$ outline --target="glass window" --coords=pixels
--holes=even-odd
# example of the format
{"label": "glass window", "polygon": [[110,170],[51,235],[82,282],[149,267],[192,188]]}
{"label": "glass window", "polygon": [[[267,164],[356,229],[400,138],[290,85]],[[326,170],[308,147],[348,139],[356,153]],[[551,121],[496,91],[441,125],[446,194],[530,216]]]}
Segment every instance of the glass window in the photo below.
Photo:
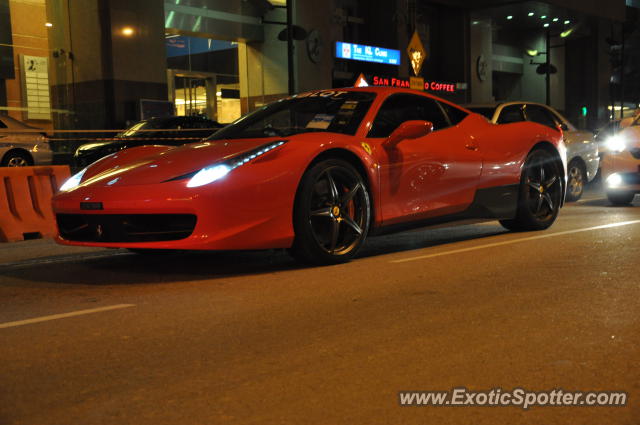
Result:
{"label": "glass window", "polygon": [[381,107],[375,119],[371,129],[367,137],[373,138],[384,137],[389,137],[393,131],[403,123],[412,120],[423,120],[432,122],[435,131],[448,127],[449,124],[442,110],[434,100],[425,96],[421,96],[406,94],[398,94],[388,97]]}
{"label": "glass window", "polygon": [[492,120],[494,115],[495,111],[496,108],[492,107],[469,107],[468,109],[475,113],[482,115],[488,119],[490,121]]}
{"label": "glass window", "polygon": [[556,126],[557,125],[565,124],[565,119],[562,118],[559,114],[559,113],[554,110],[550,109],[544,109],[551,115],[552,119],[556,122]]}
{"label": "glass window", "polygon": [[549,111],[545,108],[541,106],[537,105],[526,105],[525,112],[528,120],[556,129],[558,124],[554,118]]}
{"label": "glass window", "polygon": [[522,109],[522,105],[510,105],[504,107],[501,111],[497,121],[498,124],[506,124],[511,123],[520,122],[525,120]]}
{"label": "glass window", "polygon": [[442,107],[449,119],[451,125],[456,125],[467,117],[468,114],[464,111],[451,105],[447,103],[441,102],[437,103]]}
{"label": "glass window", "polygon": [[271,137],[285,137],[306,132],[330,132],[354,135],[376,95],[370,92],[328,91],[305,93],[294,97],[274,102],[240,119],[212,135],[211,140]]}

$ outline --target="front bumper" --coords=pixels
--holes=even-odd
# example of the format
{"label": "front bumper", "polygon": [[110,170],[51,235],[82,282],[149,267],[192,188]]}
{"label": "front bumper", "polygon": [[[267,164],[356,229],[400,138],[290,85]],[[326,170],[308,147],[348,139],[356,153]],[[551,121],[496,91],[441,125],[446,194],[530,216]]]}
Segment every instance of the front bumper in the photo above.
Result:
{"label": "front bumper", "polygon": [[[603,158],[601,165],[603,180],[605,186],[605,190],[609,192],[631,192],[640,193],[640,156],[636,151],[632,152],[628,150],[618,153],[607,153]],[[621,179],[610,179],[614,174],[619,176]],[[612,180],[617,182],[612,184]]]}
{"label": "front bumper", "polygon": [[[226,250],[282,248],[290,247],[293,241],[292,210],[294,190],[290,191],[290,196],[282,192],[278,179],[264,185],[256,185],[248,178],[246,182],[238,181],[232,187],[224,182],[218,182],[198,188],[186,189],[186,181],[182,180],[150,185],[99,187],[85,186],[56,196],[53,200],[53,206],[58,222],[59,235],[56,242],[68,245],[149,249]],[[190,229],[186,217],[193,217],[195,222]],[[86,225],[74,233],[73,229]],[[167,237],[172,231],[174,236]]]}

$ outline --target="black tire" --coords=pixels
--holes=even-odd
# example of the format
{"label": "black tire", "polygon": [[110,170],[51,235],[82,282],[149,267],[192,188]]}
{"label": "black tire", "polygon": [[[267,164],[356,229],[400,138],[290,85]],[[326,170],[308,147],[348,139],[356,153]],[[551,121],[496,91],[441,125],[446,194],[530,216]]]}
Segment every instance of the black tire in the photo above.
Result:
{"label": "black tire", "polygon": [[618,206],[630,205],[635,197],[635,192],[607,192],[607,197],[611,204]]}
{"label": "black tire", "polygon": [[523,231],[544,230],[551,226],[557,217],[562,199],[562,171],[552,154],[542,149],[536,149],[529,154],[524,164],[520,185],[520,190],[516,217],[512,219],[499,221],[504,227],[513,231]]}
{"label": "black tire", "polygon": [[568,178],[566,200],[568,202],[574,202],[580,199],[584,191],[584,188],[587,182],[586,173],[586,169],[583,163],[578,159],[573,159],[569,164],[567,168],[568,172],[566,177]]}
{"label": "black tire", "polygon": [[352,259],[362,246],[368,233],[371,216],[370,198],[367,186],[361,174],[348,162],[338,159],[329,159],[319,162],[306,171],[301,180],[296,197],[293,215],[295,238],[291,251],[292,255],[301,262],[318,265],[344,263]]}
{"label": "black tire", "polygon": [[31,157],[27,154],[23,152],[17,151],[10,151],[4,156],[0,165],[7,167],[20,167],[29,166],[33,164]]}

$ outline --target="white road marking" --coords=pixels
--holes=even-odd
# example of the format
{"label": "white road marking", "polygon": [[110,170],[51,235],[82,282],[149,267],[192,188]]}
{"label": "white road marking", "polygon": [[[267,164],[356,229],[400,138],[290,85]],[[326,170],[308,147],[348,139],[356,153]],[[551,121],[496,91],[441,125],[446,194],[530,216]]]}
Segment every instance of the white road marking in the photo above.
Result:
{"label": "white road marking", "polygon": [[586,228],[565,231],[545,234],[517,239],[471,247],[437,253],[395,260],[391,260],[390,263],[400,263],[428,259],[448,255],[460,253],[501,246],[528,241],[548,238],[565,235],[591,231],[596,230],[618,227],[640,223],[640,220],[632,220],[634,221],[629,221],[614,223]]}
{"label": "white road marking", "polygon": [[19,321],[0,323],[0,329],[4,328],[15,327],[30,324],[48,321],[77,316],[96,313],[113,310],[134,307],[134,304],[120,304],[116,305],[102,307],[91,309],[82,310],[59,314],[38,317]]}

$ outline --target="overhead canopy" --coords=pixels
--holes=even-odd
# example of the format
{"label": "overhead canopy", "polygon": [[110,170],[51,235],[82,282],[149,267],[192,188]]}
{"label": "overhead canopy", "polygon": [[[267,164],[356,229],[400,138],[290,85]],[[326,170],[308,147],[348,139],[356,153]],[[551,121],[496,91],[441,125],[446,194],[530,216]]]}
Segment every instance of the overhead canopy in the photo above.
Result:
{"label": "overhead canopy", "polygon": [[[560,0],[534,1],[494,0],[475,0],[471,2],[464,0],[453,0],[461,7],[474,10],[479,9],[510,5],[520,5],[526,7],[546,7],[566,9],[569,11],[620,21],[625,21],[625,10],[626,0]],[[453,1],[435,0],[442,3],[451,4]]]}

